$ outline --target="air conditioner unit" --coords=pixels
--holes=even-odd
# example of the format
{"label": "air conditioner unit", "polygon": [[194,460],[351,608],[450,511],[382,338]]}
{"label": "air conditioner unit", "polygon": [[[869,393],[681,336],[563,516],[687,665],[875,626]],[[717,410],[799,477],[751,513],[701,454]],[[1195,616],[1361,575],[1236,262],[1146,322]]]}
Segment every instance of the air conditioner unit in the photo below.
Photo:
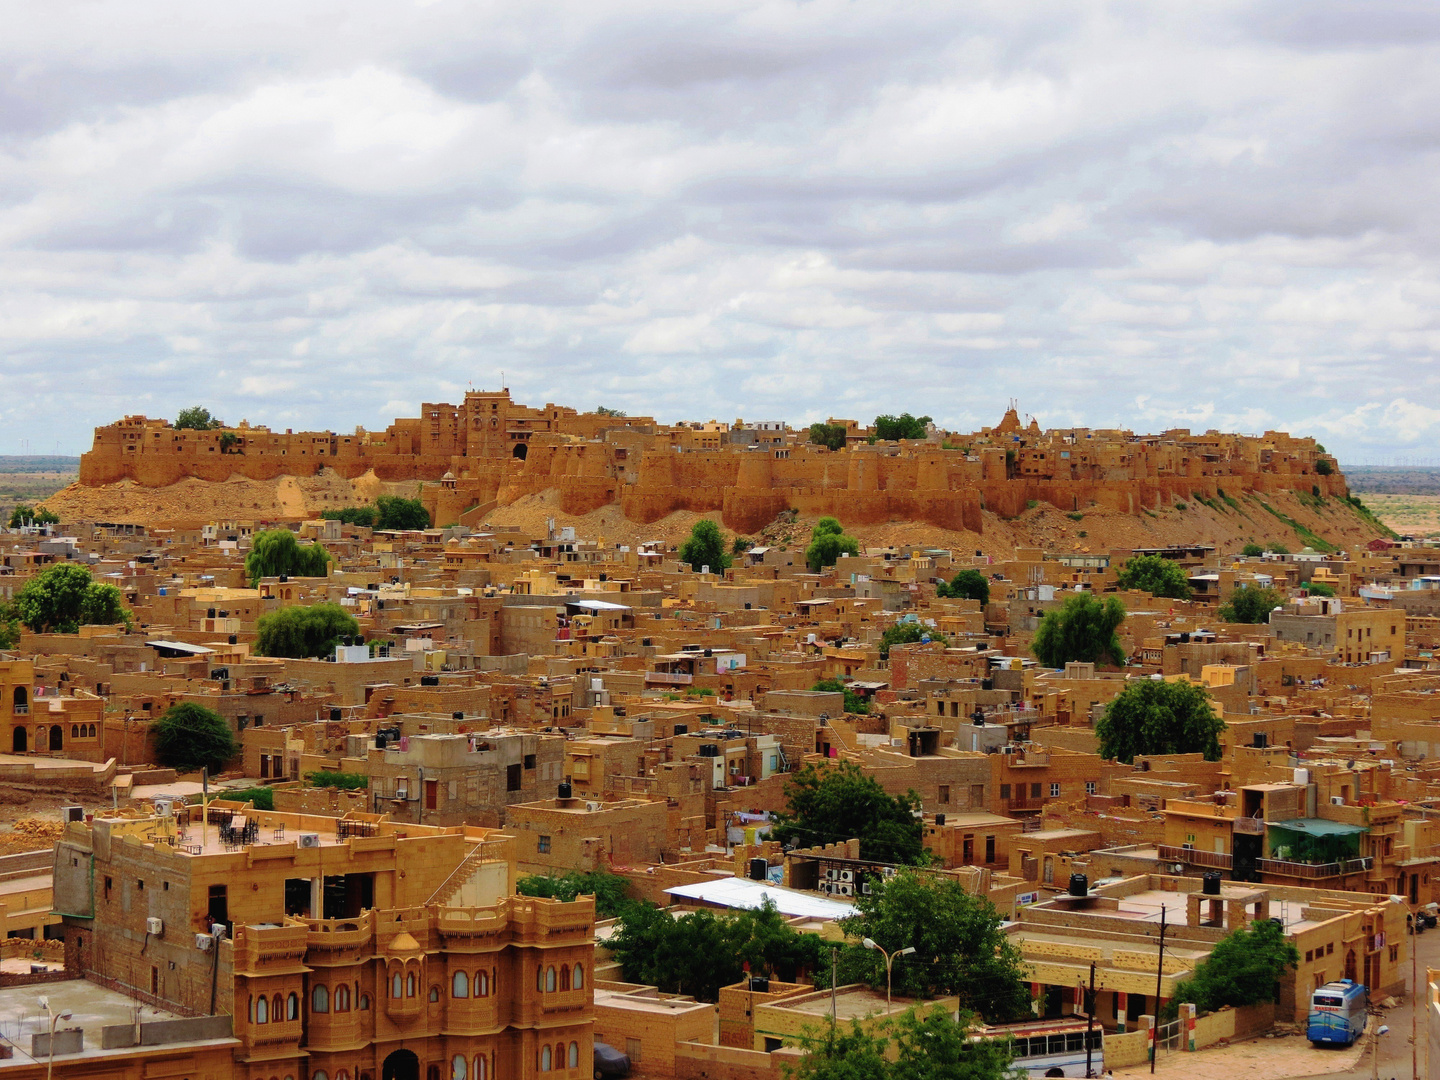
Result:
{"label": "air conditioner unit", "polygon": [[1190,843],[1184,843],[1181,845],[1183,850],[1194,850],[1194,845]]}
{"label": "air conditioner unit", "polygon": [[299,846],[302,848],[320,848],[320,837],[318,833],[310,832],[299,833]]}
{"label": "air conditioner unit", "polygon": [[839,872],[837,869],[832,868],[827,870],[826,875],[829,880],[838,880]]}
{"label": "air conditioner unit", "polygon": [[1184,872],[1184,864],[1180,863],[1173,863],[1171,866],[1171,873],[1178,875]]}
{"label": "air conditioner unit", "polygon": [[399,799],[404,799],[408,798],[408,788],[403,785],[397,785],[396,788],[394,798]]}
{"label": "air conditioner unit", "polygon": [[840,884],[838,887],[838,894],[842,896],[852,896],[854,891],[852,885],[846,884]]}
{"label": "air conditioner unit", "polygon": [[819,891],[827,895],[831,893],[833,886],[829,881],[822,881],[820,885]]}
{"label": "air conditioner unit", "polygon": [[73,805],[61,806],[62,821],[67,823],[72,822],[84,822],[84,811],[83,806]]}
{"label": "air conditioner unit", "polygon": [[600,811],[603,807],[602,803],[598,801],[586,801],[586,810],[591,812]]}
{"label": "air conditioner unit", "polygon": [[885,878],[890,878],[895,876],[897,872],[894,867],[884,867],[882,873]]}
{"label": "air conditioner unit", "polygon": [[1345,798],[1342,796],[1331,796],[1330,801],[1331,805],[1341,806],[1345,805]]}
{"label": "air conditioner unit", "polygon": [[195,936],[195,945],[198,950],[203,951],[210,951],[214,945],[214,940],[213,936],[209,934],[197,933]]}
{"label": "air conditioner unit", "polygon": [[164,924],[162,919],[151,917],[146,919],[146,925],[147,933],[153,935],[159,935],[163,934]]}
{"label": "air conditioner unit", "polygon": [[158,817],[166,818],[172,816],[172,802],[167,799],[162,799],[156,798],[153,803],[155,812]]}
{"label": "air conditioner unit", "polygon": [[854,878],[854,872],[850,870],[841,870],[839,879],[843,882],[853,882]]}
{"label": "air conditioner unit", "polygon": [[872,884],[867,881],[861,884],[861,894],[867,896],[872,895]]}

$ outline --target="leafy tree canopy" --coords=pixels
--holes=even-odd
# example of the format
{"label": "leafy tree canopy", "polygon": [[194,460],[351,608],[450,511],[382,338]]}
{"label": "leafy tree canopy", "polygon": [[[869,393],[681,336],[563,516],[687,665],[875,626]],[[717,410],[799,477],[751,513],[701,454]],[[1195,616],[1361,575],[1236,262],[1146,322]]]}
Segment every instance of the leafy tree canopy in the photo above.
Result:
{"label": "leafy tree canopy", "polygon": [[773,839],[807,848],[859,839],[861,858],[897,863],[918,863],[924,858],[922,822],[913,813],[921,808],[921,799],[912,791],[900,796],[890,796],[875,778],[850,762],[831,767],[810,765],[794,774],[785,787],[787,810],[776,815],[770,834]]}
{"label": "leafy tree canopy", "polygon": [[1334,597],[1336,594],[1334,587],[1328,583],[1311,581],[1304,586],[1305,590],[1312,596],[1327,597]]}
{"label": "leafy tree canopy", "polygon": [[520,895],[558,899],[564,902],[572,902],[579,896],[590,895],[595,897],[597,918],[603,919],[618,918],[635,906],[636,902],[628,897],[626,879],[603,869],[589,872],[572,871],[562,876],[530,875],[520,878],[516,883],[516,890]]}
{"label": "leafy tree canopy", "polygon": [[8,650],[16,648],[19,644],[21,632],[21,624],[12,603],[0,602],[0,650]]}
{"label": "leafy tree canopy", "polygon": [[816,423],[809,427],[809,443],[824,446],[834,452],[843,449],[846,444],[847,429],[844,425]]}
{"label": "leafy tree canopy", "polygon": [[1267,623],[1274,608],[1281,605],[1283,601],[1279,592],[1274,589],[1249,585],[1243,585],[1233,591],[1226,603],[1222,604],[1218,611],[1220,618],[1228,622],[1252,624]]}
{"label": "leafy tree canopy", "polygon": [[894,624],[882,634],[879,649],[881,660],[888,660],[891,648],[895,645],[921,642],[927,640],[946,644],[947,640],[943,635],[917,622],[903,622]]}
{"label": "leafy tree canopy", "polygon": [[239,747],[229,726],[219,714],[199,704],[184,702],[172,706],[155,722],[154,729],[157,752],[161,764],[183,773],[208,769],[212,775],[218,774],[239,751]]}
{"label": "leafy tree canopy", "polygon": [[[957,994],[962,1008],[979,1014],[995,1023],[1019,1017],[1029,1010],[1028,974],[1018,948],[1001,928],[1002,917],[988,899],[967,893],[963,885],[954,879],[913,870],[902,870],[855,900],[855,914],[840,921],[851,943],[842,952],[836,975],[842,984],[860,980],[883,990],[886,980],[884,961],[879,951],[865,949],[858,943],[868,936],[888,952],[914,946],[916,953],[896,960],[892,967],[894,993],[914,997]],[[816,974],[828,977],[828,969]]]}
{"label": "leafy tree canopy", "polygon": [[937,587],[937,595],[941,598],[973,599],[979,601],[983,607],[989,600],[990,590],[989,583],[983,573],[971,567],[958,572],[948,584],[942,582]]}
{"label": "leafy tree canopy", "polygon": [[29,580],[15,596],[11,609],[12,615],[34,633],[76,633],[81,625],[109,625],[124,623],[128,630],[132,624],[131,613],[124,607],[122,594],[116,586],[94,582],[89,569],[65,562],[48,567]]}
{"label": "leafy tree canopy", "polygon": [[608,408],[604,406],[596,407],[595,413],[600,416],[614,418],[623,418],[627,415],[626,412],[618,409]]}
{"label": "leafy tree canopy", "polygon": [[874,1031],[867,1031],[857,1019],[846,1025],[818,1025],[804,1034],[800,1041],[806,1052],[788,1071],[789,1080],[1012,1080],[1013,1043],[1003,1038],[976,1040],[969,1036],[974,1016],[962,1011],[956,1019],[938,1006],[923,1014],[912,1008],[889,1024],[877,1024]]}
{"label": "leafy tree canopy", "polygon": [[58,524],[60,520],[58,516],[44,507],[34,507],[24,503],[15,505],[9,520],[9,527],[15,529],[27,525],[35,525]]}
{"label": "leafy tree canopy", "polygon": [[1046,612],[1032,643],[1032,651],[1042,665],[1052,668],[1062,668],[1070,662],[1123,664],[1125,657],[1116,631],[1125,618],[1125,609],[1117,598],[1111,597],[1102,600],[1089,593],[1080,593],[1067,598],[1061,608]]}
{"label": "leafy tree canopy", "polygon": [[752,974],[772,974],[785,981],[794,981],[799,974],[817,967],[822,945],[817,935],[801,933],[792,928],[768,900],[760,910],[715,912],[703,909],[678,918],[650,904],[631,904],[622,911],[618,928],[608,944],[628,981],[658,986],[663,992],[691,994],[701,1001],[716,1002],[720,988],[741,981],[747,968]]}
{"label": "leafy tree canopy", "polygon": [[1322,457],[1317,459],[1315,465],[1315,470],[1318,475],[1325,476],[1332,475],[1335,471],[1333,463],[1327,458]]}
{"label": "leafy tree canopy", "polygon": [[680,561],[687,563],[696,571],[707,565],[711,572],[719,574],[730,567],[732,559],[728,553],[719,527],[713,520],[703,519],[695,523],[689,538],[680,547]]}
{"label": "leafy tree canopy", "polygon": [[812,539],[806,551],[806,562],[812,572],[820,572],[825,566],[834,566],[841,554],[856,555],[859,551],[858,541],[853,537],[845,534],[839,521],[832,517],[822,517],[812,531]]}
{"label": "leafy tree canopy", "polygon": [[341,521],[342,523],[362,527],[374,527],[376,519],[376,509],[373,505],[322,510],[321,518]]}
{"label": "leafy tree canopy", "polygon": [[1221,753],[1219,735],[1226,726],[1205,689],[1197,684],[1142,679],[1129,681],[1123,691],[1111,701],[1095,725],[1101,757],[1131,764],[1137,756],[1200,753],[1208,760],[1218,760]]}
{"label": "leafy tree canopy", "polygon": [[862,696],[854,692],[843,682],[839,679],[826,679],[816,683],[810,688],[812,692],[839,692],[844,694],[844,712],[864,715],[869,713],[869,704]]}
{"label": "leafy tree canopy", "polygon": [[340,606],[331,602],[306,606],[289,606],[259,617],[256,650],[258,655],[301,659],[328,656],[341,637],[359,635],[358,621]]}
{"label": "leafy tree canopy", "polygon": [[369,778],[366,774],[327,770],[318,770],[305,774],[305,778],[313,787],[332,788],[349,791],[363,790],[368,789]]}
{"label": "leafy tree canopy", "polygon": [[198,406],[194,406],[180,411],[173,427],[180,429],[206,430],[223,428],[226,424],[217,417],[212,417],[208,409]]}
{"label": "leafy tree canopy", "polygon": [[1264,549],[1261,545],[1252,542],[1245,544],[1241,551],[1243,557],[1251,558],[1258,557],[1264,554]]}
{"label": "leafy tree canopy", "polygon": [[233,790],[224,791],[223,798],[229,801],[242,802],[248,802],[257,810],[274,811],[274,796],[273,789],[267,786],[258,786],[237,791]]}
{"label": "leafy tree canopy", "polygon": [[1122,566],[1117,576],[1119,584],[1123,588],[1148,592],[1157,597],[1187,600],[1193,595],[1185,571],[1177,562],[1157,555],[1145,555],[1132,558]]}
{"label": "leafy tree canopy", "polygon": [[1193,975],[1178,986],[1173,1001],[1195,1003],[1202,1012],[1212,1012],[1226,1006],[1243,1006],[1278,1000],[1281,980],[1286,970],[1297,965],[1300,959],[1297,947],[1286,938],[1283,927],[1265,918],[1229,934],[1216,944],[1209,957],[1196,968]]}
{"label": "leafy tree canopy", "polygon": [[376,499],[375,516],[375,528],[382,530],[421,530],[429,528],[431,524],[430,516],[419,499],[407,499],[397,496],[381,496]]}
{"label": "leafy tree canopy", "polygon": [[257,587],[262,578],[283,576],[312,577],[328,576],[328,565],[332,560],[327,550],[319,544],[299,545],[294,533],[287,529],[260,531],[253,536],[250,551],[245,558],[245,566],[252,587]]}
{"label": "leafy tree canopy", "polygon": [[903,439],[919,440],[927,437],[926,425],[930,423],[932,418],[928,416],[915,417],[907,412],[896,416],[886,414],[875,417],[873,426],[874,434],[877,441],[897,441]]}

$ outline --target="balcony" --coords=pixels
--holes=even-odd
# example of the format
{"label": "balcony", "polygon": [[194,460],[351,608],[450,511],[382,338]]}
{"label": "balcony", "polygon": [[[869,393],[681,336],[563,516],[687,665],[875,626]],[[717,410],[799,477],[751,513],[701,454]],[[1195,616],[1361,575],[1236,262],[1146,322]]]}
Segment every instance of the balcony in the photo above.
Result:
{"label": "balcony", "polygon": [[1364,857],[1320,864],[1312,864],[1270,859],[1258,859],[1257,868],[1262,873],[1311,880],[1342,876],[1367,872],[1373,868],[1373,857]]}
{"label": "balcony", "polygon": [[1232,856],[1228,854],[1209,852],[1188,847],[1179,847],[1171,845],[1159,845],[1157,849],[1160,859],[1165,862],[1177,862],[1195,866],[1228,870],[1232,868]]}
{"label": "balcony", "polygon": [[1241,816],[1234,819],[1232,825],[1234,834],[1252,835],[1263,836],[1265,831],[1265,823],[1262,818]]}

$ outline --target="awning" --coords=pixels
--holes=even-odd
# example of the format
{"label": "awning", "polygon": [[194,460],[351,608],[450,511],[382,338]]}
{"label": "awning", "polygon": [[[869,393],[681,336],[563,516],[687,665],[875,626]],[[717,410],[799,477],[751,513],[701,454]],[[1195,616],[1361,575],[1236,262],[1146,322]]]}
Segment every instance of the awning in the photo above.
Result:
{"label": "awning", "polygon": [[182,642],[163,640],[152,640],[145,643],[149,647],[155,648],[163,657],[194,656],[210,655],[214,653],[214,649]]}
{"label": "awning", "polygon": [[1268,827],[1283,829],[1311,836],[1350,836],[1368,833],[1368,828],[1322,819],[1290,819],[1279,821],[1266,821]]}

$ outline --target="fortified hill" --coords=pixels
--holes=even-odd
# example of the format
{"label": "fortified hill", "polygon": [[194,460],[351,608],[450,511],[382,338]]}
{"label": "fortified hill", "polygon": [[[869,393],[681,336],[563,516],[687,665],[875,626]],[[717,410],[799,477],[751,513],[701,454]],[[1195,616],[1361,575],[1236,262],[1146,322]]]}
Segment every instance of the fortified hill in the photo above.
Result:
{"label": "fortified hill", "polygon": [[96,430],[92,449],[82,456],[79,483],[90,488],[126,481],[157,489],[190,478],[220,483],[236,475],[255,480],[314,476],[328,469],[348,480],[421,481],[423,500],[436,525],[478,523],[493,509],[534,493],[557,491],[563,512],[580,515],[616,502],[631,521],[651,523],[675,511],[721,512],[725,526],[743,532],[758,530],[788,508],[806,515],[832,514],[855,525],[904,519],[981,533],[983,510],[1014,517],[1034,500],[1071,512],[1097,506],[1133,515],[1186,499],[1285,491],[1343,497],[1348,487],[1337,465],[1313,440],[1271,431],[1259,436],[1174,429],[1154,436],[1099,429],[1043,429],[1033,420],[1024,426],[1012,407],[997,426],[966,434],[929,430],[925,439],[870,443],[869,430],[851,420],[830,421],[846,430],[846,446],[832,451],[781,424],[662,424],[650,418],[585,413],[552,404],[538,410],[517,404],[504,392],[468,392],[462,405],[424,404],[420,418],[398,419],[382,432],[279,432],[246,424],[211,430],[177,429],[167,422],[134,415]]}

